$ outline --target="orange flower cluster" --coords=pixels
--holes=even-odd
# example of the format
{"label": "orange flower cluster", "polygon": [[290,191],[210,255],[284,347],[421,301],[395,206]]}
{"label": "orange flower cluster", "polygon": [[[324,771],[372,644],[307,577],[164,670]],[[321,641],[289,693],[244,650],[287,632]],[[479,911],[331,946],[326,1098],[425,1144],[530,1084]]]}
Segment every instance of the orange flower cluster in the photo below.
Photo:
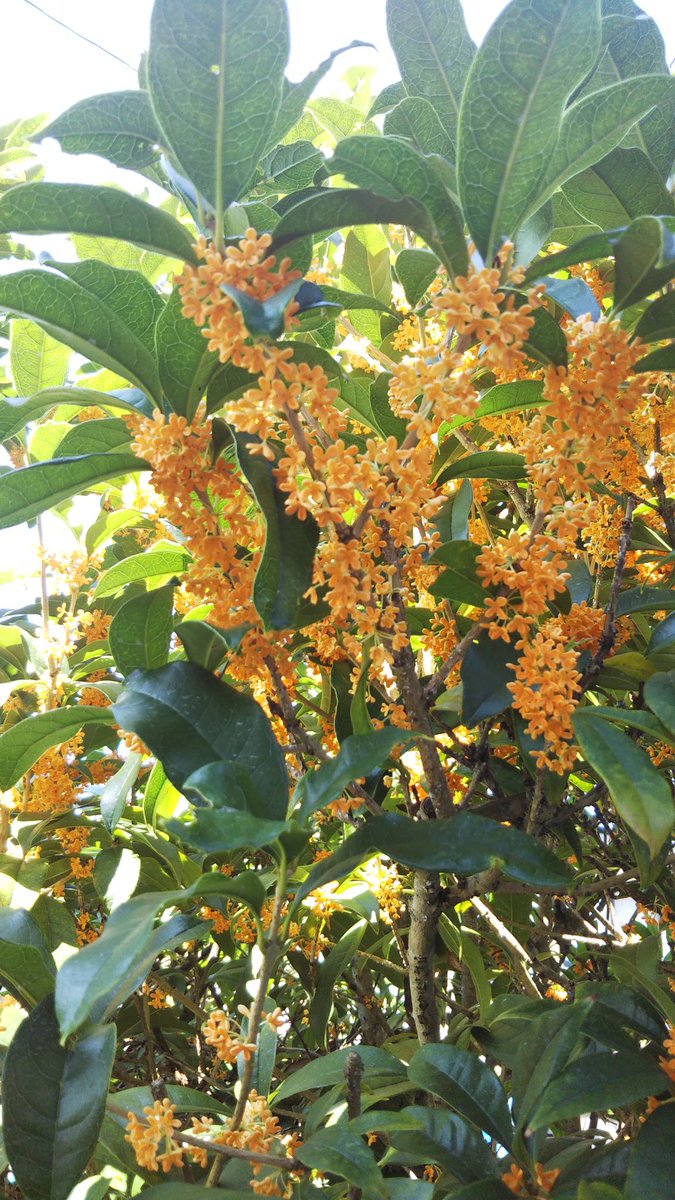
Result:
{"label": "orange flower cluster", "polygon": [[255,1043],[248,1043],[240,1032],[233,1031],[229,1016],[222,1010],[216,1009],[210,1015],[202,1027],[202,1032],[206,1043],[214,1048],[217,1057],[220,1061],[230,1064],[236,1062],[241,1054],[246,1061],[255,1054],[256,1048]]}
{"label": "orange flower cluster", "polygon": [[485,616],[491,638],[508,641],[512,635],[527,636],[534,620],[546,611],[548,603],[565,589],[569,574],[565,569],[567,542],[565,538],[551,533],[522,534],[513,531],[493,544],[483,547],[477,559],[477,571],[484,584],[499,589],[499,595],[486,599]]}
{"label": "orange flower cluster", "polygon": [[659,1064],[672,1082],[675,1083],[675,1026],[669,1024],[669,1036],[664,1041],[664,1046],[667,1052],[667,1056],[662,1056],[659,1060]]}
{"label": "orange flower cluster", "polygon": [[24,810],[29,811],[49,811],[53,813],[65,812],[74,805],[79,789],[79,772],[76,765],[82,754],[84,737],[83,733],[79,733],[71,739],[45,752],[33,766],[27,790],[24,794]]}
{"label": "orange flower cluster", "polygon": [[[551,1192],[560,1174],[560,1169],[557,1168],[546,1170],[543,1164],[538,1162],[535,1166],[535,1178],[537,1186],[547,1195]],[[520,1195],[525,1184],[525,1172],[521,1167],[514,1163],[506,1173],[502,1174],[502,1181],[509,1190],[515,1194]]]}
{"label": "orange flower cluster", "polygon": [[576,759],[576,749],[572,743],[574,732],[571,718],[576,706],[576,697],[581,676],[577,669],[577,651],[569,648],[560,621],[549,621],[529,640],[522,640],[516,644],[522,652],[514,667],[516,681],[506,685],[513,695],[514,706],[528,723],[528,733],[534,739],[544,736],[547,747],[532,754],[539,768],[544,767],[561,774],[570,769]]}

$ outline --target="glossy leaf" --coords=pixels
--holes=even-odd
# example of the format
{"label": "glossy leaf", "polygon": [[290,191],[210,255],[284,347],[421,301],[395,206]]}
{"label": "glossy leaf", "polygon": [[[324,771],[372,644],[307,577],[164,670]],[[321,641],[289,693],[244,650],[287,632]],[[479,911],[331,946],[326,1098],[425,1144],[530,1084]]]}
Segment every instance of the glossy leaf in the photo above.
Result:
{"label": "glossy leaf", "polygon": [[644,686],[644,697],[648,706],[671,734],[675,737],[675,670],[668,672],[660,672],[652,676]]}
{"label": "glossy leaf", "polygon": [[476,572],[476,562],[480,549],[467,541],[452,541],[444,544],[435,551],[430,560],[435,564],[442,564],[446,569],[430,587],[431,594],[438,598],[447,599],[459,604],[470,604],[481,608],[485,601],[485,590]]}
{"label": "glossy leaf", "polygon": [[109,629],[109,639],[110,649],[119,670],[124,676],[136,668],[151,669],[160,667],[167,663],[173,627],[172,614],[174,585],[170,584],[130,598],[116,611]]}
{"label": "glossy leaf", "polygon": [[294,795],[294,803],[299,806],[298,819],[304,821],[312,813],[339,798],[351,782],[371,773],[385,761],[396,746],[408,741],[414,734],[395,728],[385,728],[371,733],[355,734],[344,740],[336,756],[302,777],[297,786]]}
{"label": "glossy leaf", "polygon": [[56,138],[66,153],[73,154],[83,153],[99,155],[121,167],[138,170],[150,165],[158,155],[157,144],[161,137],[146,91],[129,90],[96,95],[77,102],[39,132],[39,139]]}
{"label": "glossy leaf", "polygon": [[462,662],[461,675],[463,686],[463,716],[465,723],[472,726],[512,705],[512,695],[506,685],[516,679],[513,670],[515,651],[511,644],[503,641],[490,639],[487,631],[482,631],[472,644]]}
{"label": "glossy leaf", "polygon": [[267,796],[269,813],[286,813],[288,804],[288,784],[285,761],[267,717],[255,701],[191,663],[174,662],[158,670],[133,672],[114,708],[114,715],[123,728],[137,733],[162,762],[168,778],[180,789],[187,778],[201,767],[220,761],[242,766],[250,775],[255,792]]}
{"label": "glossy leaf", "polygon": [[349,836],[335,853],[315,866],[299,889],[298,899],[333,879],[346,877],[363,861],[378,851],[413,869],[433,871],[449,871],[465,876],[499,865],[510,878],[546,887],[555,885],[566,877],[565,867],[542,845],[514,828],[502,826],[472,813],[462,812],[452,819],[420,823],[399,814],[388,814],[370,819]]}
{"label": "glossy leaf", "polygon": [[31,1008],[53,991],[56,970],[50,949],[37,922],[30,911],[3,907],[0,911],[0,979],[4,988],[24,1006]]}
{"label": "glossy leaf", "polygon": [[[436,253],[452,275],[463,274],[467,270],[468,256],[461,215],[433,167],[411,146],[397,138],[354,136],[340,142],[330,162],[331,174],[342,174],[360,189],[367,189],[393,202],[405,201],[411,195],[424,212],[423,220],[412,225]],[[277,238],[283,224],[283,218],[276,232]]]}
{"label": "glossy leaf", "polygon": [[652,586],[630,588],[620,593],[617,605],[617,617],[637,612],[648,612],[663,609],[667,611],[675,608],[675,594],[672,589]]}
{"label": "glossy leaf", "polygon": [[96,599],[114,595],[130,584],[143,581],[159,586],[170,577],[184,573],[191,561],[191,554],[183,547],[173,542],[157,542],[150,549],[128,557],[115,564],[101,574],[94,593]]}
{"label": "glossy leaf", "polygon": [[171,258],[195,262],[191,236],[188,230],[167,212],[119,189],[97,185],[43,182],[20,184],[4,193],[0,201],[0,231],[21,234],[75,233],[106,238],[118,238]]}
{"label": "glossy leaf", "polygon": [[239,437],[237,441],[237,455],[244,474],[249,483],[264,518],[266,531],[264,548],[254,583],[253,601],[266,629],[283,629],[296,626],[304,594],[312,583],[314,556],[319,542],[319,527],[309,512],[303,520],[286,512],[285,495],[277,486],[274,474],[274,466],[261,456],[250,453],[245,438]]}
{"label": "glossy leaf", "polygon": [[4,441],[22,431],[27,425],[55,407],[63,405],[77,408],[98,407],[106,407],[118,408],[132,412],[141,410],[147,416],[146,407],[152,411],[152,406],[145,395],[136,389],[124,389],[119,393],[102,393],[89,389],[67,386],[40,391],[28,399],[18,398],[4,398],[0,403],[0,440]]}
{"label": "glossy leaf", "polygon": [[109,832],[113,833],[123,812],[129,795],[137,779],[142,762],[142,754],[132,751],[121,766],[111,778],[107,780],[99,797],[99,805],[102,818]]}
{"label": "glossy leaf", "polygon": [[82,355],[123,376],[154,398],[159,394],[159,380],[154,357],[118,316],[103,302],[72,281],[45,270],[27,270],[0,277],[0,308],[31,319],[53,336]]}
{"label": "glossy leaf", "polygon": [[663,1106],[651,1114],[641,1128],[632,1146],[624,1192],[624,1200],[641,1200],[648,1195],[651,1200],[669,1200],[672,1191],[675,1162],[673,1152],[675,1141],[675,1109],[672,1104]]}
{"label": "glossy leaf", "polygon": [[575,318],[587,315],[594,321],[599,320],[602,310],[593,292],[587,283],[582,279],[573,277],[563,280],[547,277],[544,281],[546,285],[546,296],[552,299],[570,315]]}
{"label": "glossy leaf", "polygon": [[546,199],[545,182],[567,101],[586,76],[600,46],[600,6],[597,0],[513,0],[495,21],[478,50],[467,79],[460,109],[457,162],[460,197],[469,228],[485,261],[489,262],[504,239],[513,235],[522,223]]}
{"label": "glossy leaf", "polygon": [[0,790],[8,790],[19,780],[47,750],[73,738],[86,724],[97,723],[111,724],[112,720],[110,712],[95,706],[80,705],[68,706],[33,715],[7,728],[0,736]]}
{"label": "glossy leaf", "polygon": [[370,1083],[375,1078],[380,1078],[390,1083],[402,1082],[406,1077],[405,1065],[391,1053],[380,1047],[359,1045],[354,1047],[348,1046],[328,1054],[301,1067],[287,1076],[277,1091],[275,1097],[276,1103],[303,1092],[329,1087],[344,1080],[344,1072],[348,1056],[356,1050],[361,1058],[364,1068],[364,1080]]}
{"label": "glossy leaf", "polygon": [[669,785],[653,764],[647,753],[614,725],[595,715],[592,708],[577,710],[573,719],[577,739],[589,763],[606,784],[618,813],[626,823],[648,846],[652,857],[656,856],[671,831],[675,817],[675,809]]}
{"label": "glossy leaf", "polygon": [[93,1152],[104,1115],[109,1079],[115,1052],[115,1027],[95,1030],[72,1046],[61,1046],[52,997],[45,997],[19,1028],[8,1050],[3,1077],[3,1120],[5,1141],[12,1169],[19,1185],[32,1200],[64,1200],[81,1177]]}
{"label": "glossy leaf", "polygon": [[510,1146],[513,1130],[506,1094],[494,1071],[470,1052],[451,1045],[421,1046],[414,1056],[409,1067],[409,1074],[413,1083],[439,1097],[458,1113],[473,1123],[478,1129],[489,1133],[506,1148]]}
{"label": "glossy leaf", "polygon": [[406,90],[411,97],[421,97],[430,103],[452,145],[456,145],[458,117],[462,93],[475,48],[466,28],[462,6],[459,0],[387,0],[387,28]]}
{"label": "glossy leaf", "polygon": [[[623,310],[655,290],[669,279],[675,271],[675,234],[658,217],[645,216],[635,219],[616,241],[615,250],[615,281],[614,302],[616,310]],[[659,268],[665,268],[659,275]]]}
{"label": "glossy leaf", "polygon": [[444,469],[437,479],[439,485],[453,478],[472,478],[506,480],[515,481],[527,478],[525,459],[521,455],[505,451],[484,451],[466,455]]}
{"label": "glossy leaf", "polygon": [[[483,1135],[461,1118],[441,1108],[411,1106],[402,1111],[409,1117],[418,1121],[421,1128],[411,1132],[394,1128],[386,1131],[393,1150],[388,1153],[388,1161],[395,1163],[400,1162],[409,1165],[435,1163],[461,1181],[466,1182],[478,1180],[495,1172],[495,1161],[489,1151]],[[489,1188],[480,1192],[480,1200],[493,1195]]]}
{"label": "glossy leaf", "polygon": [[534,1130],[593,1111],[620,1108],[662,1091],[664,1075],[654,1060],[647,1055],[628,1051],[617,1054],[604,1052],[585,1054],[566,1066],[549,1084],[529,1118],[529,1129]]}
{"label": "glossy leaf", "polygon": [[214,208],[223,208],[243,194],[268,143],[276,123],[282,96],[284,70],[289,50],[288,18],[285,6],[274,0],[194,0],[187,9],[181,0],[156,0],[152,13],[147,72],[151,103],[164,137],[181,168],[197,189]]}
{"label": "glossy leaf", "polygon": [[360,1136],[352,1132],[343,1125],[334,1125],[315,1132],[297,1149],[297,1156],[307,1166],[317,1168],[345,1179],[361,1189],[365,1197],[385,1198],[388,1194],[384,1180],[378,1168],[373,1153]]}

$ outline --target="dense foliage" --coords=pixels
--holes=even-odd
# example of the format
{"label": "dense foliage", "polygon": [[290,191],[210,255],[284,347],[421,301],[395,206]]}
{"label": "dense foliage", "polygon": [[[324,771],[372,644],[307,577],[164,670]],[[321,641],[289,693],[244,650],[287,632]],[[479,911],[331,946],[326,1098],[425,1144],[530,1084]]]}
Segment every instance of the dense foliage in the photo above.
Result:
{"label": "dense foliage", "polygon": [[[0,275],[4,327],[0,529],[28,524],[40,547],[37,572],[2,563],[20,605],[0,616],[1,957],[5,1191],[35,1200],[131,1195],[190,1200],[210,1185],[238,1200],[252,1194],[380,1200],[497,1200],[515,1195],[563,1200],[668,1200],[675,1142],[675,908],[670,851],[675,725],[675,423],[671,399],[675,331],[674,90],[656,25],[628,0],[511,0],[477,50],[467,34],[459,0],[387,0],[388,27],[402,79],[373,98],[368,70],[349,69],[339,98],[311,98],[332,59],[298,84],[285,80],[289,26],[284,0],[156,0],[139,89],[85,99],[49,124],[32,121],[0,131],[0,252],[21,261]],[[35,142],[46,137],[132,170],[125,188],[45,182]],[[39,234],[63,248],[63,262],[39,253]]]}

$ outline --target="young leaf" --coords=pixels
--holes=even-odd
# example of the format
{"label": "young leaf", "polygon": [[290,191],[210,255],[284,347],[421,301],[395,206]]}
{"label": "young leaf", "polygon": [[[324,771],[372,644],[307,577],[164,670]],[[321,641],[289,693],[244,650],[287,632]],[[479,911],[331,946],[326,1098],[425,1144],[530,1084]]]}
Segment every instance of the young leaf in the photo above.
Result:
{"label": "young leaf", "polygon": [[287,7],[276,0],[193,0],[188,9],[181,0],[156,0],[152,13],[147,72],[151,103],[163,134],[180,167],[207,201],[222,211],[242,194],[267,146],[278,117],[289,45]]}
{"label": "young leaf", "polygon": [[509,1148],[513,1135],[513,1125],[505,1092],[494,1071],[470,1052],[450,1045],[421,1046],[409,1064],[409,1074],[412,1082],[438,1096],[482,1131],[488,1132],[504,1146]]}
{"label": "young leaf", "polygon": [[456,146],[458,116],[462,94],[475,49],[466,27],[462,6],[459,0],[387,0],[387,29],[407,93],[412,97],[421,97],[428,102],[439,119],[451,146]]}
{"label": "young leaf", "polygon": [[273,734],[269,720],[255,701],[191,663],[174,662],[158,670],[133,672],[114,708],[115,717],[123,728],[137,733],[162,762],[168,777],[180,790],[187,778],[201,767],[219,761],[240,765],[248,771],[256,792],[267,796],[268,812],[285,814],[288,806],[288,780],[284,756]]}
{"label": "young leaf", "polygon": [[3,1127],[8,1156],[18,1184],[32,1200],[65,1200],[80,1179],[94,1150],[103,1118],[116,1041],[114,1027],[94,1030],[71,1046],[61,1046],[52,996],[44,998],[20,1026],[9,1047],[3,1075]]}
{"label": "young leaf", "polygon": [[19,780],[47,750],[72,738],[87,724],[95,723],[112,724],[112,717],[109,711],[96,706],[76,705],[59,708],[29,716],[6,729],[0,736],[0,790],[8,790]]}
{"label": "young leaf", "polygon": [[139,90],[127,90],[96,95],[77,102],[39,132],[37,139],[54,138],[58,140],[63,151],[70,154],[86,153],[100,155],[120,167],[137,170],[150,165],[157,158],[160,133],[146,92]]}
{"label": "young leaf", "polygon": [[106,238],[118,238],[159,254],[191,262],[196,262],[190,232],[167,212],[119,189],[94,185],[44,182],[18,184],[4,193],[0,201],[0,233],[9,232],[20,234],[74,233]]}
{"label": "young leaf", "polygon": [[590,765],[606,783],[616,810],[629,827],[644,841],[653,857],[657,855],[671,831],[675,817],[675,809],[669,785],[653,764],[648,754],[612,724],[596,716],[592,707],[577,710],[573,719],[577,739]]}
{"label": "young leaf", "polygon": [[586,76],[600,46],[600,0],[513,0],[495,21],[476,54],[466,82],[459,115],[457,167],[460,197],[469,228],[485,261],[489,263],[504,239],[513,236],[527,216],[538,208],[546,197],[544,183],[567,101]]}

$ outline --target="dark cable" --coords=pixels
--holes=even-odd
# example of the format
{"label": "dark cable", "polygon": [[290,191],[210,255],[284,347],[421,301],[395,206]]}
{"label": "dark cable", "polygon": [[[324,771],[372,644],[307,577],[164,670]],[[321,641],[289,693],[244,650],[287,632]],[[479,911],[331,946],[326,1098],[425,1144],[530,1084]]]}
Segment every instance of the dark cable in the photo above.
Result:
{"label": "dark cable", "polygon": [[119,62],[126,67],[135,72],[136,68],[113,52],[74,29],[47,11],[41,8],[31,0],[23,0],[23,2],[51,20],[78,38],[86,42]]}

